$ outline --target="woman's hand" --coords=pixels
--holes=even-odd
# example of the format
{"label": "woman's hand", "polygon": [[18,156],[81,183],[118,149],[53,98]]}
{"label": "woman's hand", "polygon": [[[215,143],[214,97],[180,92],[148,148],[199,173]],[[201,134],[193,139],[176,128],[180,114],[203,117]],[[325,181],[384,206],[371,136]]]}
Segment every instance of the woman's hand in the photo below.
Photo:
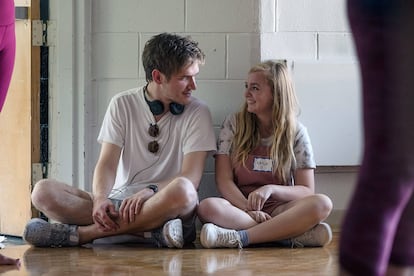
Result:
{"label": "woman's hand", "polygon": [[248,195],[247,204],[247,210],[250,211],[261,211],[266,201],[268,200],[272,193],[271,192],[271,185],[266,185],[259,188],[252,192]]}
{"label": "woman's hand", "polygon": [[146,188],[125,199],[123,201],[120,207],[119,212],[122,219],[128,223],[134,222],[135,221],[135,217],[139,214],[145,201],[153,195],[154,193],[155,192],[150,189]]}
{"label": "woman's hand", "polygon": [[270,219],[271,219],[271,216],[268,214],[262,211],[247,211],[247,215],[248,213],[257,223],[261,223]]}
{"label": "woman's hand", "polygon": [[93,221],[97,224],[99,229],[105,232],[117,230],[119,226],[116,222],[116,220],[119,216],[118,212],[115,210],[115,206],[113,204],[110,199],[104,198],[94,198],[93,205]]}

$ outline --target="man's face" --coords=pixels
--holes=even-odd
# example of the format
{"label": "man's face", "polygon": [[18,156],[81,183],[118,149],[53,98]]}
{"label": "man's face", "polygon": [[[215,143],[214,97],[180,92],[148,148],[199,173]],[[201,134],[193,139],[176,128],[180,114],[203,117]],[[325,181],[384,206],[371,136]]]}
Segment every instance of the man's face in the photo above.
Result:
{"label": "man's face", "polygon": [[189,103],[191,99],[192,91],[197,89],[195,77],[199,72],[199,62],[194,62],[183,68],[177,73],[173,74],[169,81],[163,74],[162,89],[162,97],[168,102],[174,102],[185,105]]}

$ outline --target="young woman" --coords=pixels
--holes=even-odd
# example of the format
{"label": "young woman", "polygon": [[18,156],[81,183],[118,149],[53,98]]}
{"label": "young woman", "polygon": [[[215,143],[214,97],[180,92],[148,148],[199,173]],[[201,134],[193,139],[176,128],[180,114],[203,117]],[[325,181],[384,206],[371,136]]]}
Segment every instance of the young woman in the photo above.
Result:
{"label": "young woman", "polygon": [[252,244],[288,240],[291,246],[323,246],[331,242],[332,234],[329,224],[321,223],[329,214],[332,208],[332,202],[327,196],[315,193],[314,173],[315,163],[309,137],[306,128],[297,120],[298,106],[292,82],[285,64],[272,61],[268,61],[252,67],[248,74],[245,93],[245,103],[240,112],[227,117],[223,123],[218,142],[218,150],[215,156],[216,168],[216,183],[222,198],[207,198],[200,202],[197,215],[204,224],[200,236],[201,243],[205,248],[226,247],[244,247]]}

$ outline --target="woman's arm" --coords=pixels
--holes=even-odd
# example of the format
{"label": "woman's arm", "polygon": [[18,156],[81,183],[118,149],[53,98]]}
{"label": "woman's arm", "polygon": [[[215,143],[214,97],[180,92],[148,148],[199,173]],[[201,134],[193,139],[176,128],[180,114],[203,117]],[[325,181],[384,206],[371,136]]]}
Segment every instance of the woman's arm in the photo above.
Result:
{"label": "woman's arm", "polygon": [[260,187],[250,193],[247,200],[247,210],[256,211],[260,211],[268,199],[271,198],[275,200],[283,202],[287,202],[305,197],[314,193],[314,184],[313,169],[300,169],[295,172],[295,186],[289,186],[277,184],[264,184]]}
{"label": "woman's arm", "polygon": [[271,185],[271,197],[274,199],[286,202],[298,199],[314,194],[314,188],[315,184],[314,179],[314,169],[297,169],[294,173],[294,186],[275,185]]}
{"label": "woman's arm", "polygon": [[223,154],[217,154],[215,157],[215,171],[216,175],[215,177],[218,190],[222,196],[235,206],[243,210],[247,210],[247,200],[240,190],[236,185],[233,180],[233,170],[231,160],[229,155]]}

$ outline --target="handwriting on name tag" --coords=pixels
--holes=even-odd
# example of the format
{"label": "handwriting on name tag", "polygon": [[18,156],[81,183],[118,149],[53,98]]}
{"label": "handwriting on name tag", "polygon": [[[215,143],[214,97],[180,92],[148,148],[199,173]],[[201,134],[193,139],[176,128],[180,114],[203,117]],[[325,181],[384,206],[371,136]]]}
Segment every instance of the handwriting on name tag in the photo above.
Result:
{"label": "handwriting on name tag", "polygon": [[270,158],[266,158],[256,157],[255,156],[253,166],[253,170],[256,171],[271,172],[272,170],[273,163],[271,159]]}

